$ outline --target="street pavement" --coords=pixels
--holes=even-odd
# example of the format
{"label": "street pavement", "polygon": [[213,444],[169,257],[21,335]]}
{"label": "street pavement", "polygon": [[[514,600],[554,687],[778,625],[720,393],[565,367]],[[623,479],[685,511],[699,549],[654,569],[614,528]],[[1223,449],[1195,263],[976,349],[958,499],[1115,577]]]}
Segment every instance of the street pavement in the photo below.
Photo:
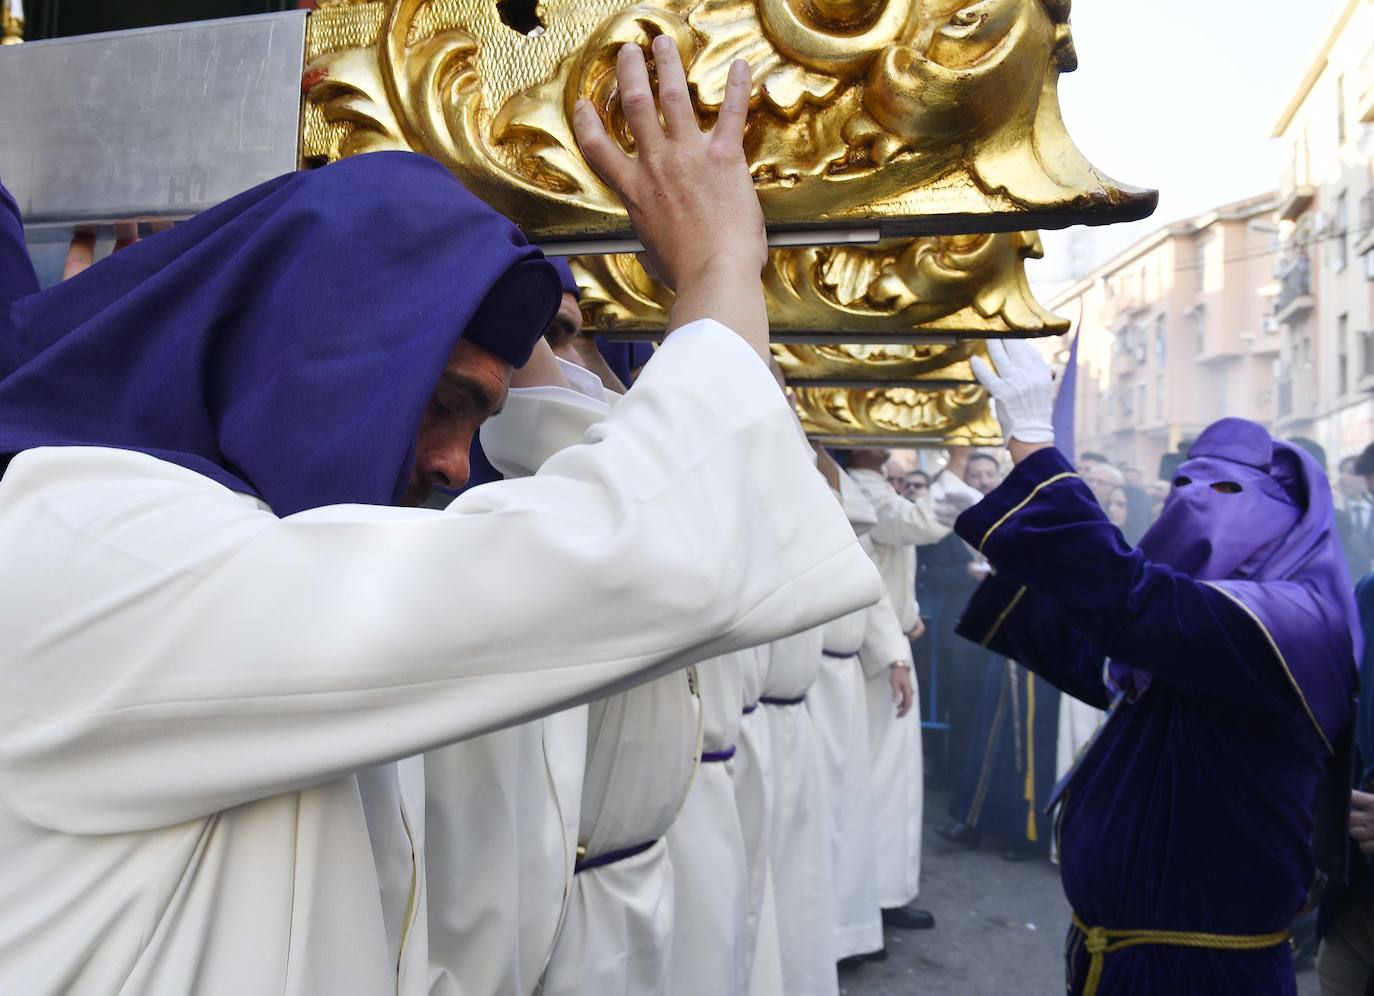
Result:
{"label": "street pavement", "polygon": [[[1047,861],[1005,862],[996,848],[987,843],[978,852],[956,848],[935,834],[933,828],[943,824],[947,797],[941,793],[927,793],[921,894],[916,904],[933,912],[937,922],[933,931],[887,931],[888,960],[840,973],[842,996],[1063,996],[1062,944],[1071,916],[1059,884],[1057,867]],[[1315,973],[1310,970],[1299,974],[1299,996],[1320,996]]]}

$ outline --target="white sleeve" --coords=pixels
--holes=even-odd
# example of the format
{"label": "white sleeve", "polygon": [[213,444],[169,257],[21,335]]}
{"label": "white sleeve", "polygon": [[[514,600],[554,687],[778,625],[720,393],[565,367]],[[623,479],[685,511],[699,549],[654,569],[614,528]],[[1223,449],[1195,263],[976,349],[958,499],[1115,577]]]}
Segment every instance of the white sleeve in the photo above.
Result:
{"label": "white sleeve", "polygon": [[879,474],[864,474],[860,481],[865,494],[875,509],[877,520],[870,534],[874,542],[887,546],[924,545],[936,543],[952,531],[951,527],[940,524],[936,517],[934,500],[928,496],[917,501],[912,501],[900,495]]}
{"label": "white sleeve", "polygon": [[929,497],[936,502],[946,501],[957,496],[962,496],[962,504],[967,507],[980,502],[984,496],[978,491],[964,481],[956,474],[946,468],[936,476],[929,489]]}
{"label": "white sleeve", "polygon": [[687,663],[778,639],[873,603],[881,592],[879,577],[811,462],[786,403],[764,365],[736,335],[710,321],[676,331],[648,364],[635,388],[578,444],[548,457],[535,476],[472,489],[446,510],[332,506],[278,519],[198,475],[144,455],[101,449],[34,450],[16,457],[0,487],[0,543],[8,579],[0,614],[7,649],[0,677],[0,797],[35,824],[73,833],[121,832],[170,825],[534,718],[625,688]]}
{"label": "white sleeve", "polygon": [[878,602],[868,608],[866,615],[864,639],[859,652],[861,666],[869,678],[876,678],[894,663],[910,667],[913,663],[910,643],[899,621],[888,596],[885,592]]}

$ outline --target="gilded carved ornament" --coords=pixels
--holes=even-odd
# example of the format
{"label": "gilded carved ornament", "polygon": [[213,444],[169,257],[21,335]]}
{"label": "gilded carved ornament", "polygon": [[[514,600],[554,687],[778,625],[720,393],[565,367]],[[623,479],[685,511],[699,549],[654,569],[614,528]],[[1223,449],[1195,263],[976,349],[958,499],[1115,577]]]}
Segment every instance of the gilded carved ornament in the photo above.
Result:
{"label": "gilded carved ornament", "polygon": [[788,386],[816,386],[853,387],[914,385],[925,389],[977,383],[968,360],[974,355],[987,356],[983,344],[973,340],[960,340],[949,344],[854,344],[814,344],[772,343],[772,351]]}
{"label": "gilded carved ornament", "polygon": [[990,413],[987,393],[975,379],[968,360],[975,355],[986,357],[986,343],[980,340],[961,340],[949,345],[923,344],[772,344],[773,353],[784,373],[789,395],[809,437],[836,445],[914,445],[936,443],[942,445],[996,445],[1000,440],[1000,427]]}
{"label": "gilded carved ornament", "polygon": [[[774,341],[805,342],[917,342],[933,338],[1048,335],[1066,332],[1069,323],[1043,308],[1030,292],[1023,261],[1044,255],[1040,239],[1035,231],[985,235],[926,237],[861,246],[784,248],[771,250],[762,281]],[[570,258],[581,290],[585,327],[624,338],[656,336],[665,325],[673,294],[650,278],[631,254]]]}
{"label": "gilded carved ornament", "polygon": [[917,385],[860,388],[790,387],[794,407],[809,438],[829,445],[948,445],[991,446],[1001,444],[1001,428],[989,410],[986,392],[976,383],[953,388],[927,389]]}
{"label": "gilded carved ornament", "polygon": [[683,53],[699,119],[708,126],[721,102],[728,64],[743,57],[753,70],[753,102],[746,133],[746,149],[767,219],[773,229],[877,225],[888,236],[975,231],[1006,231],[1136,219],[1152,212],[1157,194],[1119,185],[1094,169],[1074,146],[1062,123],[1057,96],[1058,75],[1077,66],[1065,0],[606,0],[326,0],[309,20],[303,153],[309,161],[326,161],[377,149],[414,149],[436,157],[482,198],[522,225],[533,241],[630,236],[627,220],[614,196],[580,157],[569,118],[578,97],[590,98],[626,150],[633,145],[618,107],[614,67],[618,47],[668,33]]}

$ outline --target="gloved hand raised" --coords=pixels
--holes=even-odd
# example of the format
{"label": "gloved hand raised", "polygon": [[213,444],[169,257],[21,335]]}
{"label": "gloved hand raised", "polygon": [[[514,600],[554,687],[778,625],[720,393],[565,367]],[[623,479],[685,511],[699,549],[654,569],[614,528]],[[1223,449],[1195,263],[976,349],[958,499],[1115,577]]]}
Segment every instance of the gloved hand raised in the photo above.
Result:
{"label": "gloved hand raised", "polygon": [[996,413],[1008,445],[1013,440],[1028,444],[1052,444],[1054,440],[1052,424],[1053,389],[1050,369],[1037,350],[1026,340],[995,340],[989,341],[988,348],[995,370],[979,357],[971,358],[973,373],[986,388],[996,404]]}

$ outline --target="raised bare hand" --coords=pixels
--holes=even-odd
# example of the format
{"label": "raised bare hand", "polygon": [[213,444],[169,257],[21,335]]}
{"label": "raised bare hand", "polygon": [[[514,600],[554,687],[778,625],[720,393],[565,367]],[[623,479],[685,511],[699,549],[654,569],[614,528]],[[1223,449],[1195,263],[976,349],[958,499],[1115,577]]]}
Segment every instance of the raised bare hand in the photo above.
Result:
{"label": "raised bare hand", "polygon": [[[78,228],[71,239],[64,264],[62,280],[67,280],[86,270],[93,264],[97,237],[96,230],[89,228]],[[115,241],[112,252],[117,252],[139,242],[138,222],[118,222],[114,224],[115,232]],[[154,234],[169,230],[174,224],[170,221],[159,220],[151,223],[151,229]]]}
{"label": "raised bare hand", "polygon": [[732,65],[725,96],[714,128],[707,134],[699,129],[679,51],[667,35],[654,38],[653,51],[658,78],[658,95],[655,99],[643,53],[638,45],[628,44],[620,50],[617,67],[621,107],[635,143],[635,156],[628,155],[611,139],[591,103],[579,100],[573,120],[578,141],[589,163],[620,198],[645,249],[649,268],[677,294],[669,330],[698,318],[713,317],[745,337],[765,359],[767,354],[767,325],[759,276],[767,255],[762,213],[742,145],[751,84],[748,66],[741,59]]}

